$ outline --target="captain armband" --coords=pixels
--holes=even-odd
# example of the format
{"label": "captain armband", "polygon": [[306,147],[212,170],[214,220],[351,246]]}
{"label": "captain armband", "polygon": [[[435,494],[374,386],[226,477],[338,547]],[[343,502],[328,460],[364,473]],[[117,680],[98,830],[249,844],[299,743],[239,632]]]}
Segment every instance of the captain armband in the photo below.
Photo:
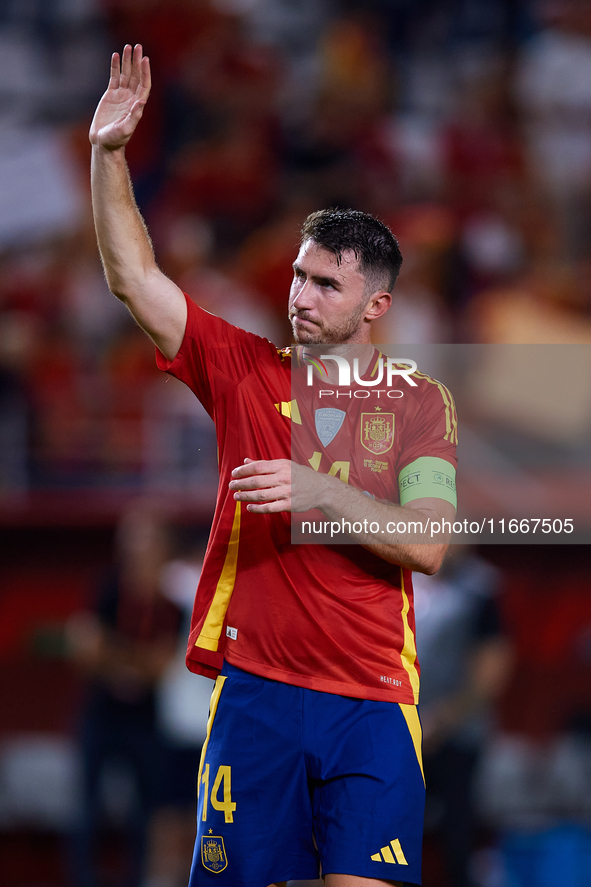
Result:
{"label": "captain armband", "polygon": [[440,457],[420,457],[402,469],[398,477],[400,504],[404,505],[411,501],[422,498],[437,498],[445,500],[457,508],[456,480],[456,470],[450,463]]}

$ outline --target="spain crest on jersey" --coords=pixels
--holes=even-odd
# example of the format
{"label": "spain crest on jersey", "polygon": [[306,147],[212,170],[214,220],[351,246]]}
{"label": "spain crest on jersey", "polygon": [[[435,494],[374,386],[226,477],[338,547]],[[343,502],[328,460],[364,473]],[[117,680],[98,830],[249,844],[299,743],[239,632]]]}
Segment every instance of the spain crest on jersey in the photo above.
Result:
{"label": "spain crest on jersey", "polygon": [[221,836],[213,836],[209,835],[201,837],[201,851],[202,863],[205,868],[214,873],[218,873],[224,870],[228,864],[223,839]]}
{"label": "spain crest on jersey", "polygon": [[381,455],[389,451],[393,445],[394,437],[394,420],[395,418],[393,413],[362,413],[361,418],[361,443],[367,450],[376,455]]}

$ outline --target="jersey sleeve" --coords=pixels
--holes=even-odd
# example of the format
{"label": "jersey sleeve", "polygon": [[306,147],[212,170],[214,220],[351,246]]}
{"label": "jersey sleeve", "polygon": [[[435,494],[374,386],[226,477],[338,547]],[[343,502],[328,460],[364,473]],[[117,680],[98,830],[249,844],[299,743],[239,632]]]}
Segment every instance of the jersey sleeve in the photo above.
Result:
{"label": "jersey sleeve", "polygon": [[448,389],[442,384],[428,377],[423,377],[420,389],[416,396],[415,407],[409,421],[405,423],[403,445],[398,466],[398,472],[420,457],[439,457],[451,463],[453,467],[457,467],[456,449],[457,445],[457,417],[454,400]]}
{"label": "jersey sleeve", "polygon": [[183,381],[195,394],[211,417],[214,418],[216,400],[230,387],[236,386],[247,376],[258,361],[268,360],[270,353],[276,353],[274,346],[267,340],[238,328],[199,307],[185,294],[187,305],[187,323],[181,347],[175,358],[171,362],[156,348],[156,361],[158,368]]}
{"label": "jersey sleeve", "polygon": [[413,499],[427,497],[443,498],[456,505],[455,472],[457,465],[457,417],[453,397],[445,386],[427,376],[421,376],[419,387],[415,395],[413,407],[405,417],[402,446],[397,467],[400,500],[402,505]]}

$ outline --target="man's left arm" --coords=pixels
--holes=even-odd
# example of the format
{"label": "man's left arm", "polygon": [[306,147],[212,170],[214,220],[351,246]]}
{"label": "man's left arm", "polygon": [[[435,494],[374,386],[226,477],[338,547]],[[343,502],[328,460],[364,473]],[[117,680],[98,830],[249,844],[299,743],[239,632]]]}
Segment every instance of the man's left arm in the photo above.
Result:
{"label": "man's left arm", "polygon": [[438,570],[445,554],[456,509],[451,502],[435,497],[418,498],[401,505],[376,500],[333,476],[318,473],[309,468],[285,459],[268,461],[247,460],[233,471],[230,486],[236,500],[246,502],[248,510],[253,513],[304,512],[318,508],[328,520],[363,526],[362,532],[356,533],[347,531],[354,540],[385,560],[415,571],[431,574]]}

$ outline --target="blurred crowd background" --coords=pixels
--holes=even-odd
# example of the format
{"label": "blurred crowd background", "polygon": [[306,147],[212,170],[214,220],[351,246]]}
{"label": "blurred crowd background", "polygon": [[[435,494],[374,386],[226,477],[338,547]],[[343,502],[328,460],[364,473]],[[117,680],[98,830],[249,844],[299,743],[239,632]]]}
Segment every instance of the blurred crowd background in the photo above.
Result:
{"label": "blurred crowd background", "polygon": [[[300,224],[309,211],[329,205],[352,206],[376,214],[393,228],[405,258],[392,309],[376,335],[379,342],[591,344],[591,4],[586,0],[1,0],[0,5],[0,526],[0,879],[4,887],[182,887],[190,860],[196,762],[205,727],[208,687],[182,670],[184,631],[216,489],[216,444],[209,419],[185,387],[155,370],[153,347],[105,286],[90,214],[88,127],[107,80],[111,52],[140,41],[152,62],[153,93],[127,155],[139,205],[147,221],[161,267],[201,305],[238,325],[287,345],[286,302]],[[425,887],[589,887],[591,881],[591,557],[583,546],[483,546],[455,552],[440,577],[417,583],[418,643],[424,666],[426,751],[431,772],[425,851]],[[545,405],[550,428],[558,404]]]}

